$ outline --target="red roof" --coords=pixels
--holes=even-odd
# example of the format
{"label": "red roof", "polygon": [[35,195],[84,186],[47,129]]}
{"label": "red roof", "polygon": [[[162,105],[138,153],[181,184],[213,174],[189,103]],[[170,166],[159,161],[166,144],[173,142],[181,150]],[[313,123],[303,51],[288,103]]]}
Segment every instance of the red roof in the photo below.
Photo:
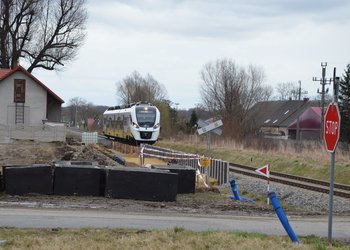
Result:
{"label": "red roof", "polygon": [[[319,130],[321,127],[321,108],[319,107],[309,107],[299,118],[299,128],[302,130]],[[296,120],[288,126],[288,130],[289,129],[293,130],[297,128],[297,120]]]}
{"label": "red roof", "polygon": [[51,90],[44,84],[30,73],[21,66],[19,65],[12,69],[0,69],[0,81],[1,81],[8,77],[16,72],[20,71],[26,75],[43,88],[58,101],[62,104],[63,102],[64,104],[64,100],[62,99]]}

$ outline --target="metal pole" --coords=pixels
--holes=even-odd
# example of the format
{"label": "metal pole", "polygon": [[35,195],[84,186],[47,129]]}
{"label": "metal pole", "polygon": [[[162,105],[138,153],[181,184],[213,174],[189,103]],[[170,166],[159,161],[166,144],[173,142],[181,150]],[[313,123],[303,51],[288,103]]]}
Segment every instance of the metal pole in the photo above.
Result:
{"label": "metal pole", "polygon": [[74,119],[75,117],[74,122],[74,126],[76,129],[77,125],[77,106],[75,106],[75,115]]}
{"label": "metal pole", "polygon": [[[330,244],[332,240],[332,219],[333,201],[334,181],[334,171],[335,159],[335,155],[336,147],[333,152],[331,154],[330,175],[330,182],[329,201],[329,207],[328,226],[328,240]],[[334,90],[333,89],[334,96],[333,94],[334,103],[338,103],[338,91],[339,77],[336,77],[336,68],[334,68],[333,78],[334,84],[333,86]]]}
{"label": "metal pole", "polygon": [[[207,153],[209,160],[211,157],[211,147],[210,149],[211,143],[211,134],[210,130],[207,134],[207,140],[208,138],[207,145]],[[208,185],[209,186],[210,186],[209,183],[209,168],[211,166],[209,166],[207,167],[206,168],[206,181]]]}
{"label": "metal pole", "polygon": [[267,194],[268,194],[267,197],[268,195],[267,200],[267,205],[269,205],[269,200],[270,186],[270,164],[269,163],[267,168],[269,169],[267,170],[268,174],[268,179]]}
{"label": "metal pole", "polygon": [[322,110],[321,117],[321,131],[320,136],[321,140],[323,139],[324,121],[324,114],[325,96],[325,92],[326,76],[326,72],[327,62],[323,63],[322,61],[321,65],[322,69],[322,77],[321,81],[322,83],[321,102],[321,112]]}
{"label": "metal pole", "polygon": [[299,123],[300,119],[299,111],[300,107],[301,91],[301,81],[299,81],[298,99],[298,109],[297,107],[298,111],[297,109],[298,114],[297,119],[297,124],[296,139],[298,141],[300,141],[300,129],[299,125],[300,127]]}
{"label": "metal pole", "polygon": [[207,135],[208,135],[207,140],[207,152],[208,158],[211,158],[211,132],[209,131]]}
{"label": "metal pole", "polygon": [[331,242],[332,240],[332,218],[333,202],[333,198],[334,180],[334,173],[335,155],[335,151],[331,153],[331,157],[330,182],[329,201],[329,207],[328,226],[328,241]]}

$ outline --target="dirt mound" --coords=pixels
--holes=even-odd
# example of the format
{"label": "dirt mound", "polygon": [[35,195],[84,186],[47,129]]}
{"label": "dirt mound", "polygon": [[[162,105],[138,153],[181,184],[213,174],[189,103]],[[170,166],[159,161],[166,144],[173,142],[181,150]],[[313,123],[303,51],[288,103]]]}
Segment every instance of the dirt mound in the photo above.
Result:
{"label": "dirt mound", "polygon": [[63,160],[74,161],[97,161],[101,165],[105,165],[114,166],[118,164],[109,157],[99,151],[92,145],[80,145],[82,144],[69,145],[63,142],[41,142],[16,140],[9,144],[0,144],[0,166],[12,164],[51,164],[54,162]]}

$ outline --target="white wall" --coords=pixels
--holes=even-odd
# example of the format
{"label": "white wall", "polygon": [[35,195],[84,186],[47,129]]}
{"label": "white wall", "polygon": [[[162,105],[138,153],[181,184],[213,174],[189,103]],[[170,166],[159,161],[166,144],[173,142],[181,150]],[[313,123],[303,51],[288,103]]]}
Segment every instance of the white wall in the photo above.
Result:
{"label": "white wall", "polygon": [[8,80],[6,79],[0,82],[0,124],[7,124],[7,113],[8,105],[11,103],[13,103],[14,95],[13,91],[14,85],[14,83],[11,84],[13,85],[8,84]]}
{"label": "white wall", "polygon": [[13,112],[15,103],[13,102],[14,98],[14,79],[26,79],[26,91],[25,102],[24,104],[26,108],[25,117],[25,121],[26,125],[35,125],[42,124],[42,120],[46,119],[47,91],[39,85],[26,75],[20,71],[13,74],[0,82],[0,124],[14,124],[14,119],[15,113]]}

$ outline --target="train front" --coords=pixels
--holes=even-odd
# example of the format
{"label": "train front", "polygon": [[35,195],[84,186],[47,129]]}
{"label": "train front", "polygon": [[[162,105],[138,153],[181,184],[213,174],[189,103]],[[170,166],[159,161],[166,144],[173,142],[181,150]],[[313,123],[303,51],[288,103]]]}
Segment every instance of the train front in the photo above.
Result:
{"label": "train front", "polygon": [[159,137],[160,129],[160,113],[158,109],[154,106],[146,105],[137,105],[133,107],[135,111],[131,113],[132,118],[132,122],[131,131],[135,140],[142,143],[155,143]]}

